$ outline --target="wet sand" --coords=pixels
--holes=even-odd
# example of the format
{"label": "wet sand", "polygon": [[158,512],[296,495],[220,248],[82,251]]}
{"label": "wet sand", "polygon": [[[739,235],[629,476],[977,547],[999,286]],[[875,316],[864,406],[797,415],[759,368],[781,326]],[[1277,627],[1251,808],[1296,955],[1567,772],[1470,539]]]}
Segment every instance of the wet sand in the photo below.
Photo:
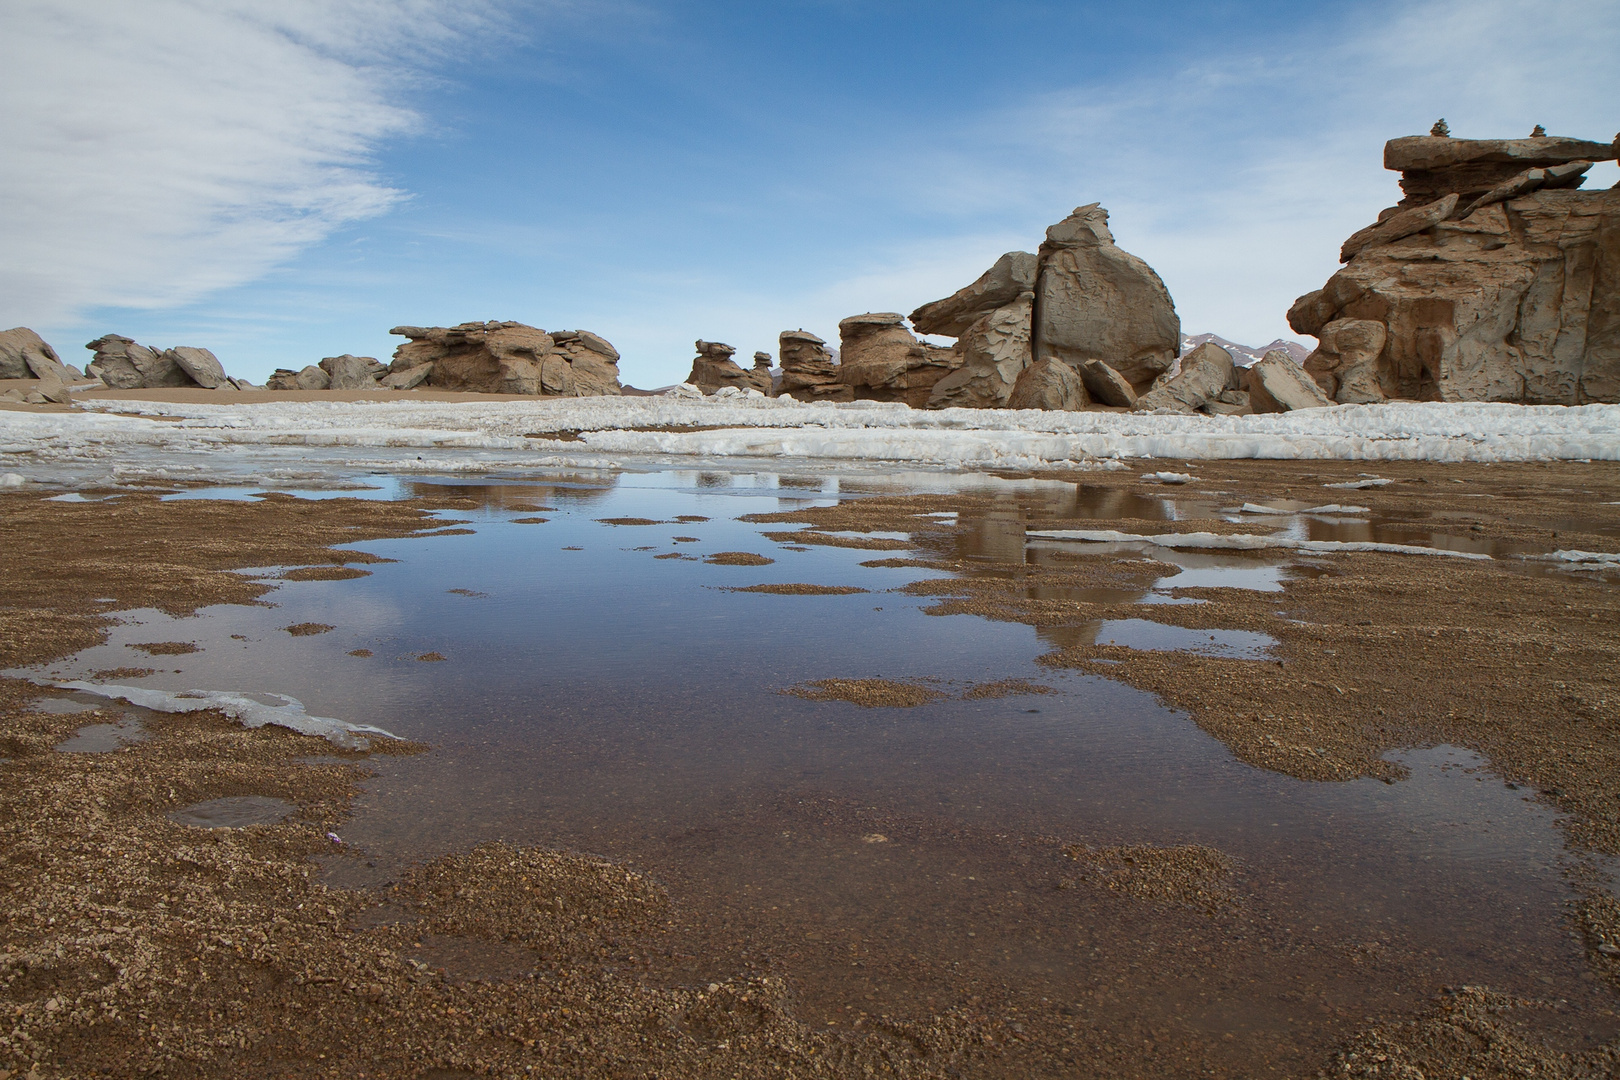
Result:
{"label": "wet sand", "polygon": [[[0,998],[17,1016],[0,1052],[43,1075],[310,1076],[746,1075],[1039,1076],[1293,1075],[1606,1076],[1615,1068],[1614,990],[1620,983],[1620,907],[1593,886],[1575,916],[1590,980],[1553,998],[1443,985],[1452,962],[1423,955],[1423,941],[1396,932],[1347,948],[1304,941],[1271,921],[1263,883],[1287,868],[1244,865],[1209,847],[1077,843],[1073,838],[1005,834],[798,792],[739,824],[777,846],[847,844],[847,858],[868,860],[896,913],[942,903],[987,942],[960,955],[906,955],[841,934],[833,910],[795,911],[766,864],[751,868],[762,887],[721,909],[694,909],[680,869],[725,859],[698,837],[674,844],[657,878],[602,859],[493,844],[449,855],[366,889],[323,886],[311,856],[353,861],[336,842],[366,762],[275,729],[245,731],[216,716],[141,717],[150,738],[110,754],[67,754],[51,749],[86,724],[114,721],[121,710],[42,712],[38,687],[0,682],[5,921]],[[1277,639],[1276,660],[1128,650],[1086,639],[1093,623],[1144,616],[1125,600],[1168,572],[1150,555],[1024,543],[1028,527],[1238,532],[1230,521],[1132,517],[1149,503],[1135,474],[1082,474],[1069,479],[1119,496],[1112,516],[1064,516],[1073,508],[1034,496],[877,496],[764,517],[801,526],[781,540],[918,551],[887,562],[954,572],[914,586],[939,613],[1025,622],[1040,629],[1053,669],[1090,670],[1160,694],[1248,762],[1315,782],[1396,774],[1385,750],[1444,742],[1477,750],[1503,775],[1561,811],[1572,848],[1614,854],[1620,846],[1615,661],[1620,638],[1615,585],[1517,563],[1369,554],[1314,556],[1276,592],[1176,589],[1151,618],[1182,629],[1259,631]],[[57,659],[95,642],[114,610],[260,602],[266,587],[231,571],[260,566],[346,567],[368,556],[328,545],[444,530],[425,510],[463,508],[462,500],[215,502],[126,495],[111,503],[47,503],[34,493],[0,495],[0,653],[8,666]],[[1620,551],[1620,471],[1609,465],[1375,467],[1398,484],[1352,492],[1354,502],[1448,531],[1480,545]],[[1321,484],[1354,481],[1365,466],[1203,462],[1221,507],[1251,500],[1350,501]],[[252,794],[297,805],[296,819],[242,830],[187,829],[166,815],[205,800]],[[1057,997],[1034,944],[1058,936],[1097,975],[1087,995]],[[1033,951],[1015,980],[998,952],[1023,940]],[[1185,1009],[1188,984],[1203,984],[1204,1013]],[[1258,985],[1285,963],[1296,973],[1288,985]],[[966,895],[931,884],[946,876],[975,883]],[[1312,1026],[1280,1020],[1320,1001]],[[834,534],[909,531],[897,541]]]}

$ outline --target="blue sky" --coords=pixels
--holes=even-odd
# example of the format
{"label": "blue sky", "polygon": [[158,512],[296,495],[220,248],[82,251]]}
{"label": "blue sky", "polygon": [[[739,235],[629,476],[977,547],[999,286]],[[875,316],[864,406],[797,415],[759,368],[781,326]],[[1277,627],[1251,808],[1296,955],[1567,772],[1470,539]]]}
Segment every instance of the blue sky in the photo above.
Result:
{"label": "blue sky", "polygon": [[[1398,198],[1394,175],[1381,170],[1381,143],[1446,117],[1459,136],[1521,136],[1539,122],[1555,133],[1607,140],[1620,128],[1620,4],[1513,0],[1281,3],[661,3],[470,0],[10,0],[0,11],[10,61],[0,78],[0,218],[0,326],[33,325],[73,363],[99,333],[214,348],[231,372],[254,378],[344,352],[389,357],[391,326],[499,318],[600,332],[621,348],[624,381],[654,387],[684,378],[697,337],[773,352],[778,331],[802,326],[834,341],[839,317],[868,310],[907,310],[967,283],[1005,250],[1034,250],[1046,226],[1086,201],[1108,206],[1117,239],[1166,278],[1187,332],[1210,331],[1255,345],[1286,334],[1286,306],[1332,274],[1339,242]],[[1614,184],[1616,167],[1603,165],[1587,186]]]}

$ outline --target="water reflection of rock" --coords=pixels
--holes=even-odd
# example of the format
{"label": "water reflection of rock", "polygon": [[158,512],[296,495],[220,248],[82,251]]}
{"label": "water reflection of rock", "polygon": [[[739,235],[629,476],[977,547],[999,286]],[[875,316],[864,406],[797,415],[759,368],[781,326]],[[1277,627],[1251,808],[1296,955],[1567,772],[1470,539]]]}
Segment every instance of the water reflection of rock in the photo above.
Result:
{"label": "water reflection of rock", "polygon": [[546,483],[501,484],[481,483],[458,484],[429,481],[411,481],[406,484],[407,493],[412,497],[440,500],[445,499],[469,500],[482,509],[506,511],[531,511],[537,503],[561,501],[590,503],[606,499],[617,485],[619,477],[617,473],[605,476],[594,474],[576,479],[558,478]]}

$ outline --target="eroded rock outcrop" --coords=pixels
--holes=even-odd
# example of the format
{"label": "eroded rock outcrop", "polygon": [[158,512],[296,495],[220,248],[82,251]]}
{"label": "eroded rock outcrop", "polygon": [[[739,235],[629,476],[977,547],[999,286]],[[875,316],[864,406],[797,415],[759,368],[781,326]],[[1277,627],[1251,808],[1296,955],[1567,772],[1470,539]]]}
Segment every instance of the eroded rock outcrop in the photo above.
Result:
{"label": "eroded rock outcrop", "polygon": [[852,316],[840,321],[839,382],[850,387],[856,400],[900,401],[917,408],[926,405],[933,387],[962,361],[956,350],[919,341],[904,325],[905,319],[900,313],[886,312]]}
{"label": "eroded rock outcrop", "polygon": [[[1177,358],[1181,327],[1166,287],[1146,263],[1116,246],[1107,225],[1107,211],[1090,203],[1051,227],[1038,253],[1010,252],[973,283],[949,297],[924,305],[911,314],[912,324],[920,333],[956,336],[960,366],[938,382],[928,400],[929,407],[1006,407],[1021,374],[1036,361],[1049,359],[1066,364],[1079,376],[1084,394],[1104,404],[1130,407]],[[1113,370],[1110,376],[1085,368],[1099,363]]]}
{"label": "eroded rock outcrop", "polygon": [[30,328],[18,327],[0,333],[0,379],[34,379],[63,384],[82,379],[81,373],[62,362],[53,348]]}
{"label": "eroded rock outcrop", "polygon": [[[408,383],[446,390],[538,396],[586,397],[621,394],[617,365],[619,354],[608,341],[588,331],[545,331],[519,322],[467,322],[454,327],[394,327],[390,333],[411,339],[397,348],[382,382],[397,385]],[[429,371],[418,377],[416,369],[427,366]]]}
{"label": "eroded rock outcrop", "polygon": [[1474,140],[1427,136],[1392,140],[1385,148],[1385,166],[1402,172],[1403,201],[1348,241],[1342,254],[1347,263],[1322,289],[1299,298],[1288,314],[1293,328],[1320,341],[1304,365],[1328,396],[1341,403],[1368,403],[1390,399],[1507,401],[1546,405],[1620,401],[1620,190],[1580,191],[1589,163],[1616,158],[1616,145],[1545,136],[1513,140]]}
{"label": "eroded rock outcrop", "polygon": [[1060,361],[1048,358],[1034,362],[1019,375],[1007,402],[1009,409],[1032,409],[1066,411],[1078,411],[1090,405],[1090,398],[1079,374],[1068,365]]}
{"label": "eroded rock outcrop", "polygon": [[831,401],[854,401],[853,388],[840,382],[837,364],[826,347],[825,339],[800,329],[779,334],[779,357],[782,370],[779,392],[802,401],[826,400]]}
{"label": "eroded rock outcrop", "polygon": [[[687,382],[696,386],[706,394],[712,394],[721,388],[729,386],[744,390],[753,389],[767,394],[771,393],[772,383],[768,354],[756,354],[754,369],[744,369],[731,359],[736,350],[728,344],[700,340],[694,342],[697,354]],[[760,363],[759,356],[764,356],[764,364]]]}
{"label": "eroded rock outcrop", "polygon": [[208,349],[183,346],[160,351],[137,343],[123,335],[108,334],[85,345],[94,355],[85,372],[114,389],[142,389],[196,387],[226,390],[245,388],[251,384],[228,376],[218,358]]}
{"label": "eroded rock outcrop", "polygon": [[1227,390],[1235,389],[1236,369],[1231,354],[1211,341],[1199,346],[1181,358],[1180,371],[1161,381],[1148,392],[1139,396],[1135,408],[1141,411],[1166,410],[1183,413],[1197,412]]}

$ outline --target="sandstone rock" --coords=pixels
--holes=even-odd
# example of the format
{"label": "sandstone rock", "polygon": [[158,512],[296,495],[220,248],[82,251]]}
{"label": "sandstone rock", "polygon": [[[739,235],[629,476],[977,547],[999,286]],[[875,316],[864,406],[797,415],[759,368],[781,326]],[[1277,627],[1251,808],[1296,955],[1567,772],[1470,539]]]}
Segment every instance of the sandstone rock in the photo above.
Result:
{"label": "sandstone rock", "polygon": [[409,390],[414,389],[426,380],[432,370],[432,364],[419,364],[397,371],[391,371],[378,380],[381,387],[392,390]]}
{"label": "sandstone rock", "polygon": [[1226,390],[1213,399],[1206,402],[1201,410],[1210,415],[1250,415],[1256,411],[1247,392],[1240,390]]}
{"label": "sandstone rock", "polygon": [[305,390],[327,390],[331,388],[331,379],[329,373],[324,369],[316,365],[308,365],[294,375],[292,389]]}
{"label": "sandstone rock", "polygon": [[329,377],[328,389],[339,390],[378,389],[377,374],[386,370],[375,358],[355,356],[351,354],[344,354],[339,356],[323,358],[318,365]]}
{"label": "sandstone rock", "polygon": [[1617,154],[1614,145],[1560,137],[1538,137],[1503,140],[1477,140],[1421,136],[1395,139],[1386,144],[1384,155],[1385,168],[1402,172],[1403,207],[1426,204],[1453,192],[1460,195],[1464,206],[1530,168],[1545,168],[1577,161],[1593,162],[1613,159]]}
{"label": "sandstone rock", "polygon": [[841,342],[838,372],[840,382],[852,388],[856,400],[902,401],[916,408],[926,405],[933,386],[960,363],[958,351],[918,341],[905,327],[903,316],[897,313],[868,313],[843,319],[839,325]]}
{"label": "sandstone rock", "polygon": [[279,390],[288,390],[297,389],[296,382],[297,373],[291,369],[277,367],[267,379],[265,389],[274,391]]}
{"label": "sandstone rock", "polygon": [[1107,226],[1107,212],[1097,204],[1088,204],[1047,230],[1047,241],[1041,245],[1033,331],[1033,358],[1058,358],[1077,368],[1090,359],[1101,359],[1120,372],[1134,388],[1146,388],[1174,362],[1180,346],[1180,325],[1169,293],[1156,273],[1143,261],[1117,247]]}
{"label": "sandstone rock", "polygon": [[1102,404],[1117,407],[1133,408],[1138,397],[1130,384],[1119,372],[1102,360],[1093,359],[1085,361],[1080,367],[1079,373],[1091,398]]}
{"label": "sandstone rock", "polygon": [[617,368],[618,352],[602,338],[585,331],[559,331],[555,336],[532,326],[511,322],[471,322],[452,327],[396,327],[389,332],[411,339],[397,348],[387,372],[394,376],[421,365],[432,365],[424,382],[437,389],[509,394],[582,397],[621,394]]}
{"label": "sandstone rock", "polygon": [[1235,373],[1231,353],[1209,341],[1182,357],[1180,371],[1157,384],[1148,392],[1139,396],[1135,408],[1139,411],[1162,409],[1185,413],[1194,412],[1226,390]]}
{"label": "sandstone rock", "polygon": [[934,385],[927,402],[929,408],[965,407],[972,408],[1005,408],[1019,377],[1031,363],[1031,334],[1033,294],[1025,293],[1006,306],[994,309],[980,318],[961,335],[956,346],[962,364]]}
{"label": "sandstone rock", "polygon": [[[1541,188],[1480,207],[1460,220],[1445,220],[1399,244],[1363,248],[1318,292],[1301,297],[1290,311],[1291,326],[1321,339],[1306,368],[1337,402],[1366,402],[1390,398],[1509,401],[1541,405],[1620,401],[1620,190],[1586,191],[1571,187],[1546,187],[1544,176]],[[1450,175],[1447,183],[1469,203],[1523,172],[1614,157],[1612,146],[1557,139],[1495,141],[1443,140],[1431,156],[1385,154],[1394,164],[1441,163],[1433,172],[1487,165],[1507,170],[1482,184],[1478,173]],[[1560,180],[1581,174],[1566,169]]]}
{"label": "sandstone rock", "polygon": [[1009,409],[1037,409],[1055,411],[1077,411],[1089,406],[1090,400],[1086,388],[1079,374],[1066,363],[1048,358],[1034,362],[1019,375],[1007,402]]}
{"label": "sandstone rock", "polygon": [[87,373],[99,378],[110,387],[117,389],[159,388],[193,386],[198,385],[178,362],[172,350],[162,353],[135,343],[132,339],[110,333],[85,345],[96,354],[86,369]]}
{"label": "sandstone rock", "polygon": [[919,333],[959,337],[984,316],[1017,300],[1022,293],[1034,291],[1038,272],[1037,255],[1019,251],[1005,254],[975,282],[948,297],[919,307],[909,317]]}
{"label": "sandstone rock", "polygon": [[1452,193],[1435,202],[1397,212],[1352,235],[1341,247],[1340,262],[1347,262],[1356,254],[1367,248],[1388,244],[1431,228],[1448,217],[1457,206],[1459,195]]}
{"label": "sandstone rock", "polygon": [[1318,331],[1319,346],[1306,360],[1304,369],[1332,401],[1363,404],[1381,402],[1396,391],[1394,387],[1385,388],[1378,362],[1388,337],[1385,324],[1376,320],[1356,319],[1340,319],[1329,323]]}
{"label": "sandstone rock", "polygon": [[1267,353],[1262,359],[1242,372],[1244,387],[1253,412],[1270,413],[1333,405],[1333,401],[1306,369],[1297,364],[1287,352],[1279,349]]}
{"label": "sandstone rock", "polygon": [[231,388],[229,379],[217,357],[207,349],[183,346],[163,351],[163,357],[169,359],[190,377],[193,382],[206,389]]}
{"label": "sandstone rock", "polygon": [[800,328],[795,331],[784,331],[779,336],[779,354],[782,370],[779,393],[789,394],[798,400],[853,401],[853,388],[840,383],[837,367],[825,345],[825,340]]}
{"label": "sandstone rock", "polygon": [[0,333],[0,379],[23,379],[34,378],[65,383],[76,381],[77,373],[61,362],[54,349],[29,328],[19,327]]}
{"label": "sandstone rock", "polygon": [[731,359],[736,350],[728,344],[698,340],[695,344],[698,354],[687,382],[698,387],[706,394],[712,394],[725,387],[758,390],[763,393],[770,393],[771,378],[768,366],[762,371],[758,365],[752,370],[743,369]]}

